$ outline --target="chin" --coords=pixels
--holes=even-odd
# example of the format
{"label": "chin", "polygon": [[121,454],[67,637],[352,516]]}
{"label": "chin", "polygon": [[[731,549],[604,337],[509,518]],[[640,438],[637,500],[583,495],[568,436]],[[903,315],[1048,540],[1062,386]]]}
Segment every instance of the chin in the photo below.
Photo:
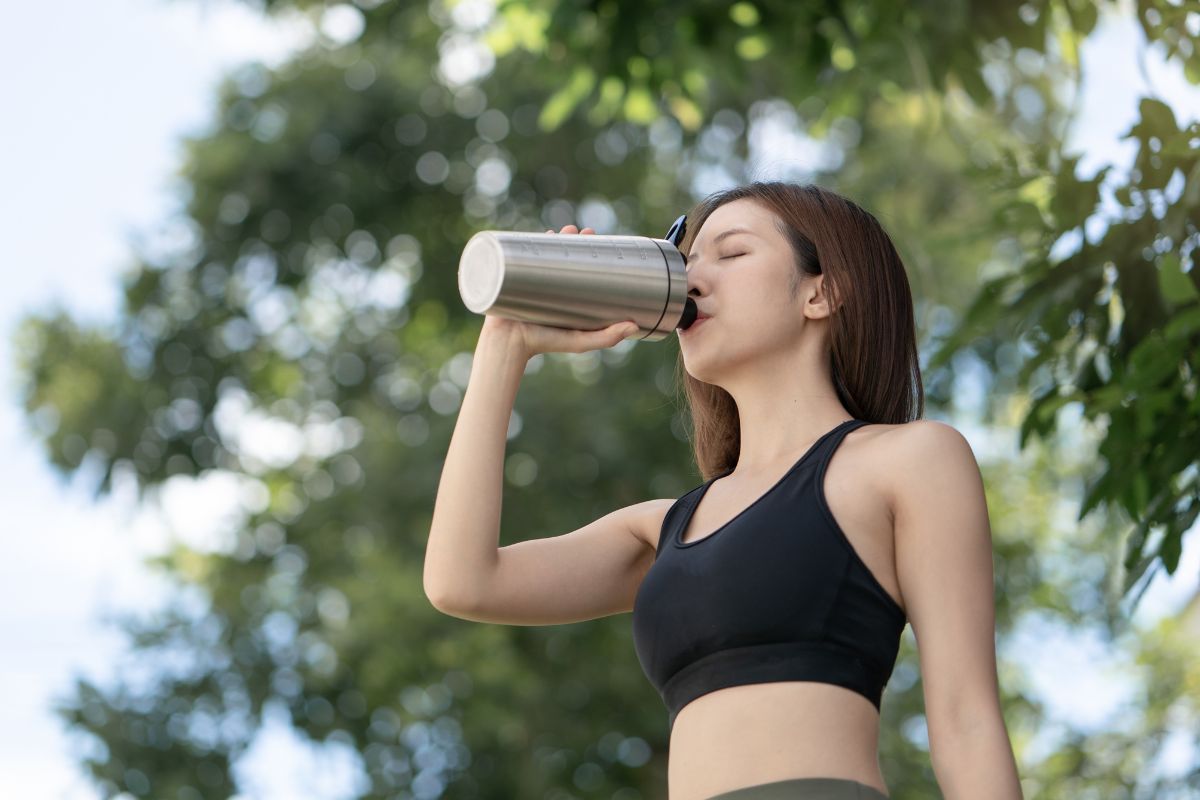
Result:
{"label": "chin", "polygon": [[684,367],[688,374],[697,380],[710,384],[719,385],[720,372],[718,364],[714,364],[712,359],[704,359],[695,354],[689,357],[685,354],[683,358]]}

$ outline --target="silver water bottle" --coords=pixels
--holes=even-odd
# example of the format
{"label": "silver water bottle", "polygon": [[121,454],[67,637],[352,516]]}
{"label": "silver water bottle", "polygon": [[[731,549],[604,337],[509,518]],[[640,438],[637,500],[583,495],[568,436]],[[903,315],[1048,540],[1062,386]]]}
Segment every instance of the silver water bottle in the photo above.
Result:
{"label": "silver water bottle", "polygon": [[638,338],[651,341],[663,340],[676,328],[686,329],[696,320],[696,302],[687,296],[686,257],[677,249],[686,229],[686,214],[675,221],[665,239],[622,235],[574,235],[488,231],[477,232],[465,245],[458,268],[458,283],[461,297],[470,311],[556,327],[594,331],[624,320],[632,320],[639,325]]}

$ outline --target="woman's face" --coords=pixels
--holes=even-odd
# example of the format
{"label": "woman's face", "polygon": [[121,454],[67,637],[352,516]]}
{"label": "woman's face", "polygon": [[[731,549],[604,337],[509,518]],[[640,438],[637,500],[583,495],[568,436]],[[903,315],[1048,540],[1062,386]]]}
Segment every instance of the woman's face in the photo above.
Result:
{"label": "woman's face", "polygon": [[806,294],[803,282],[795,299],[790,296],[789,287],[793,271],[797,269],[792,247],[776,227],[776,215],[755,201],[743,198],[724,204],[712,212],[694,238],[687,259],[688,290],[701,312],[711,318],[678,333],[681,351],[687,371],[697,379],[725,387],[742,365],[759,363],[772,367],[794,353],[807,320],[802,307]]}

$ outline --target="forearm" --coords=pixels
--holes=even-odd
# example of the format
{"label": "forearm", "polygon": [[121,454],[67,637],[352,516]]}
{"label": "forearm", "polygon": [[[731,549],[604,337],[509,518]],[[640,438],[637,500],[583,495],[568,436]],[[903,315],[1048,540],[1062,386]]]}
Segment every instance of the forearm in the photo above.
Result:
{"label": "forearm", "polygon": [[933,766],[940,788],[946,800],[1023,800],[1017,768],[1010,740],[1002,719],[997,716],[973,726],[946,731],[936,742],[931,742]]}
{"label": "forearm", "polygon": [[427,596],[436,604],[450,606],[467,603],[495,565],[497,559],[503,483],[503,462],[511,413],[527,361],[522,352],[501,337],[491,337],[484,330],[477,343],[465,395],[443,465],[433,513],[424,566],[424,585]]}

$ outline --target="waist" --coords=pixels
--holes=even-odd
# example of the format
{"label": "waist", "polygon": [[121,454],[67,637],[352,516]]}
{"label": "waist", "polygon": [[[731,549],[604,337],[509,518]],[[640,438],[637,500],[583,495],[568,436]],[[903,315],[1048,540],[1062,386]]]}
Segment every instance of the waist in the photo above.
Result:
{"label": "waist", "polygon": [[668,770],[671,796],[705,798],[733,788],[801,777],[838,777],[854,780],[887,793],[878,758],[879,714],[864,696],[839,686],[812,682],[778,682],[731,687],[699,697],[680,712],[670,735]]}

